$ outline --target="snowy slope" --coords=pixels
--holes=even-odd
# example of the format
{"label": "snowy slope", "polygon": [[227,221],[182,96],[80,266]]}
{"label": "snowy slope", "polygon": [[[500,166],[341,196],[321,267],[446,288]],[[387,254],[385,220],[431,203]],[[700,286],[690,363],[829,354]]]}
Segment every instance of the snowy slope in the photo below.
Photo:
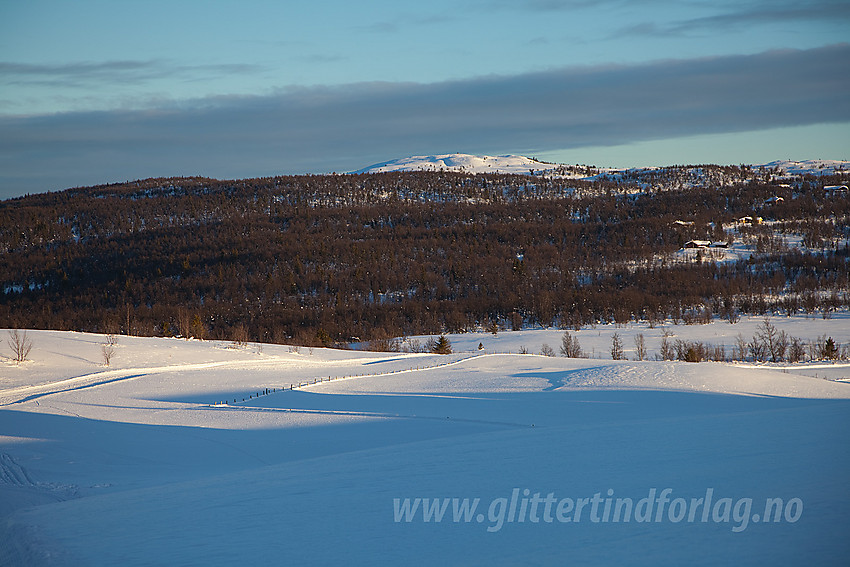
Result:
{"label": "snowy slope", "polygon": [[427,156],[413,156],[376,164],[353,173],[378,173],[396,171],[446,171],[461,172],[473,174],[482,173],[528,174],[532,171],[538,172],[549,171],[555,168],[556,164],[543,163],[527,157],[515,155],[493,156],[482,156],[457,153]]}
{"label": "snowy slope", "polygon": [[778,160],[765,164],[752,166],[758,168],[770,169],[777,168],[782,171],[781,175],[793,176],[812,175],[818,176],[823,175],[831,175],[837,173],[850,173],[850,161],[844,160],[829,160],[816,159],[803,161],[785,160]]}
{"label": "snowy slope", "polygon": [[[843,532],[850,519],[850,495],[845,478],[850,461],[850,385],[773,369],[728,365],[574,359],[495,353],[496,347],[556,341],[562,332],[542,330],[451,337],[459,353],[450,356],[299,349],[267,344],[237,349],[226,343],[121,336],[110,369],[98,361],[102,335],[33,331],[31,362],[0,365],[0,565],[446,564],[450,565],[583,564],[842,564],[850,548]],[[671,505],[649,521],[604,521],[587,506],[583,515],[531,512],[530,497],[536,493],[565,502],[602,495],[640,500],[667,489],[668,500],[713,498],[712,514],[677,521]],[[442,521],[397,509],[405,498],[480,498],[476,511],[455,521],[450,499]],[[617,330],[627,339],[643,328],[584,329],[578,333],[586,349],[600,347]],[[761,522],[767,498],[783,498],[780,522]],[[723,332],[722,324],[712,332],[713,325],[674,329],[678,334]],[[320,378],[324,381],[291,390],[280,389]],[[506,508],[516,493],[518,500],[511,520]],[[483,339],[493,349],[482,354],[475,345]]]}

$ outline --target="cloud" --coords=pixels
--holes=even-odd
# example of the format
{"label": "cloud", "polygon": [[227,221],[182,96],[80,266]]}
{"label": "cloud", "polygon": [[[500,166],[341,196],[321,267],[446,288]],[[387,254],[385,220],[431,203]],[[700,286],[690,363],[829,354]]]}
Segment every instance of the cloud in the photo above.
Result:
{"label": "cloud", "polygon": [[567,68],[514,76],[493,76],[429,84],[407,83],[364,83],[332,87],[294,88],[263,97],[217,97],[172,104],[151,110],[91,112],[0,119],[0,189],[5,195],[153,176],[204,175],[225,178],[351,170],[399,156],[454,151],[477,153],[520,153],[617,144],[703,134],[745,131],[850,120],[850,45],[842,44],[814,49],[771,51],[755,55],[662,61],[640,65]]}
{"label": "cloud", "polygon": [[451,22],[456,20],[455,16],[444,13],[437,14],[429,13],[425,15],[414,13],[400,12],[393,15],[391,14],[389,19],[381,21],[377,21],[367,25],[354,26],[354,29],[369,34],[376,34],[381,35],[397,33],[407,28],[424,27],[439,25]]}
{"label": "cloud", "polygon": [[796,2],[788,4],[774,3],[762,5],[746,6],[718,14],[681,21],[667,28],[671,33],[699,30],[722,30],[726,31],[743,28],[750,29],[754,26],[762,26],[779,23],[791,23],[798,25],[804,22],[830,22],[834,23],[850,19],[850,4],[843,0],[839,1],[826,0],[811,2]]}
{"label": "cloud", "polygon": [[850,20],[850,4],[844,0],[774,0],[769,2],[755,1],[748,1],[725,4],[719,3],[709,4],[714,13],[708,15],[662,23],[656,22],[638,22],[624,27],[610,37],[618,37],[624,35],[634,36],[685,35],[689,33],[712,31],[726,32],[743,29],[751,30],[755,26],[765,26],[790,23],[798,26],[806,22],[835,23]]}
{"label": "cloud", "polygon": [[656,38],[664,36],[680,36],[684,35],[684,27],[679,25],[668,27],[662,26],[656,22],[639,22],[621,28],[611,33],[605,40],[609,41],[616,38],[629,37],[649,37]]}
{"label": "cloud", "polygon": [[400,20],[392,22],[388,21],[381,21],[372,23],[368,25],[358,26],[355,28],[363,32],[373,34],[380,34],[380,35],[399,32],[400,26]]}
{"label": "cloud", "polygon": [[618,7],[635,2],[635,0],[518,0],[484,0],[482,5],[489,9],[501,9],[525,11],[545,12],[564,11],[588,8],[598,8],[603,5]]}
{"label": "cloud", "polygon": [[659,10],[666,10],[672,13],[680,13],[682,8],[693,10],[713,12],[715,15],[680,21],[680,25],[704,23],[710,24],[736,23],[742,18],[751,21],[766,22],[777,21],[825,20],[847,19],[850,15],[850,5],[844,0],[734,0],[684,3],[679,0],[672,1],[668,0],[480,0],[489,9],[502,9],[528,12],[574,11],[586,8],[616,10],[630,8],[655,13]]}
{"label": "cloud", "polygon": [[170,61],[162,60],[118,60],[99,62],[77,62],[61,64],[28,64],[0,61],[0,83],[20,85],[33,84],[61,87],[76,87],[119,82],[130,83],[139,83],[152,80],[176,77],[187,78],[215,75],[238,75],[255,73],[264,70],[261,66],[249,64],[178,65]]}

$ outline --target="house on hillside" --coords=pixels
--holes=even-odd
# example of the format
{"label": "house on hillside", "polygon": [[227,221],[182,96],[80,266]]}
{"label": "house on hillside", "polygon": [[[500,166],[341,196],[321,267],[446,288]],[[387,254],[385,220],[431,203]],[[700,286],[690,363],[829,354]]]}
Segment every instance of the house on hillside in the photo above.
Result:
{"label": "house on hillside", "polygon": [[773,196],[768,198],[764,201],[765,205],[776,204],[784,202],[784,198],[780,196]]}
{"label": "house on hillside", "polygon": [[824,190],[827,196],[844,195],[848,193],[848,185],[832,185],[830,186],[824,186]]}
{"label": "house on hillside", "polygon": [[761,225],[763,221],[762,217],[745,216],[738,219],[739,224]]}
{"label": "house on hillside", "polygon": [[711,241],[705,240],[690,240],[684,244],[683,248],[687,249],[700,248],[708,248],[712,245]]}

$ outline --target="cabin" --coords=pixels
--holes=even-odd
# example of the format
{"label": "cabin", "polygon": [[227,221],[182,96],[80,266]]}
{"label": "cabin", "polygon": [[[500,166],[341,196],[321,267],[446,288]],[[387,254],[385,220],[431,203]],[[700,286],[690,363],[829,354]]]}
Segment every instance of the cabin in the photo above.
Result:
{"label": "cabin", "polygon": [[699,248],[707,248],[711,246],[711,241],[705,240],[691,240],[685,243],[684,248],[688,249]]}
{"label": "cabin", "polygon": [[738,219],[739,224],[761,225],[763,221],[762,217],[745,216]]}
{"label": "cabin", "polygon": [[832,185],[830,186],[824,186],[824,190],[828,196],[833,196],[837,194],[848,194],[848,185]]}
{"label": "cabin", "polygon": [[765,201],[765,205],[776,204],[784,202],[784,198],[780,196],[774,196],[767,198]]}

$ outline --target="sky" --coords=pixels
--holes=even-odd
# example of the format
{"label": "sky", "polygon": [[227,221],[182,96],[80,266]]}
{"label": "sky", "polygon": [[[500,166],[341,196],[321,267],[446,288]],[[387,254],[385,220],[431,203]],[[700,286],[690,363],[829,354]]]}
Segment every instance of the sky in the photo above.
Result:
{"label": "sky", "polygon": [[395,158],[456,152],[493,155],[520,154],[558,162],[620,167],[698,163],[764,163],[778,159],[850,159],[850,3],[845,0],[432,0],[428,2],[315,0],[310,2],[185,0],[104,1],[0,0],[0,198],[74,187],[154,177],[199,175],[221,179],[351,171]]}

